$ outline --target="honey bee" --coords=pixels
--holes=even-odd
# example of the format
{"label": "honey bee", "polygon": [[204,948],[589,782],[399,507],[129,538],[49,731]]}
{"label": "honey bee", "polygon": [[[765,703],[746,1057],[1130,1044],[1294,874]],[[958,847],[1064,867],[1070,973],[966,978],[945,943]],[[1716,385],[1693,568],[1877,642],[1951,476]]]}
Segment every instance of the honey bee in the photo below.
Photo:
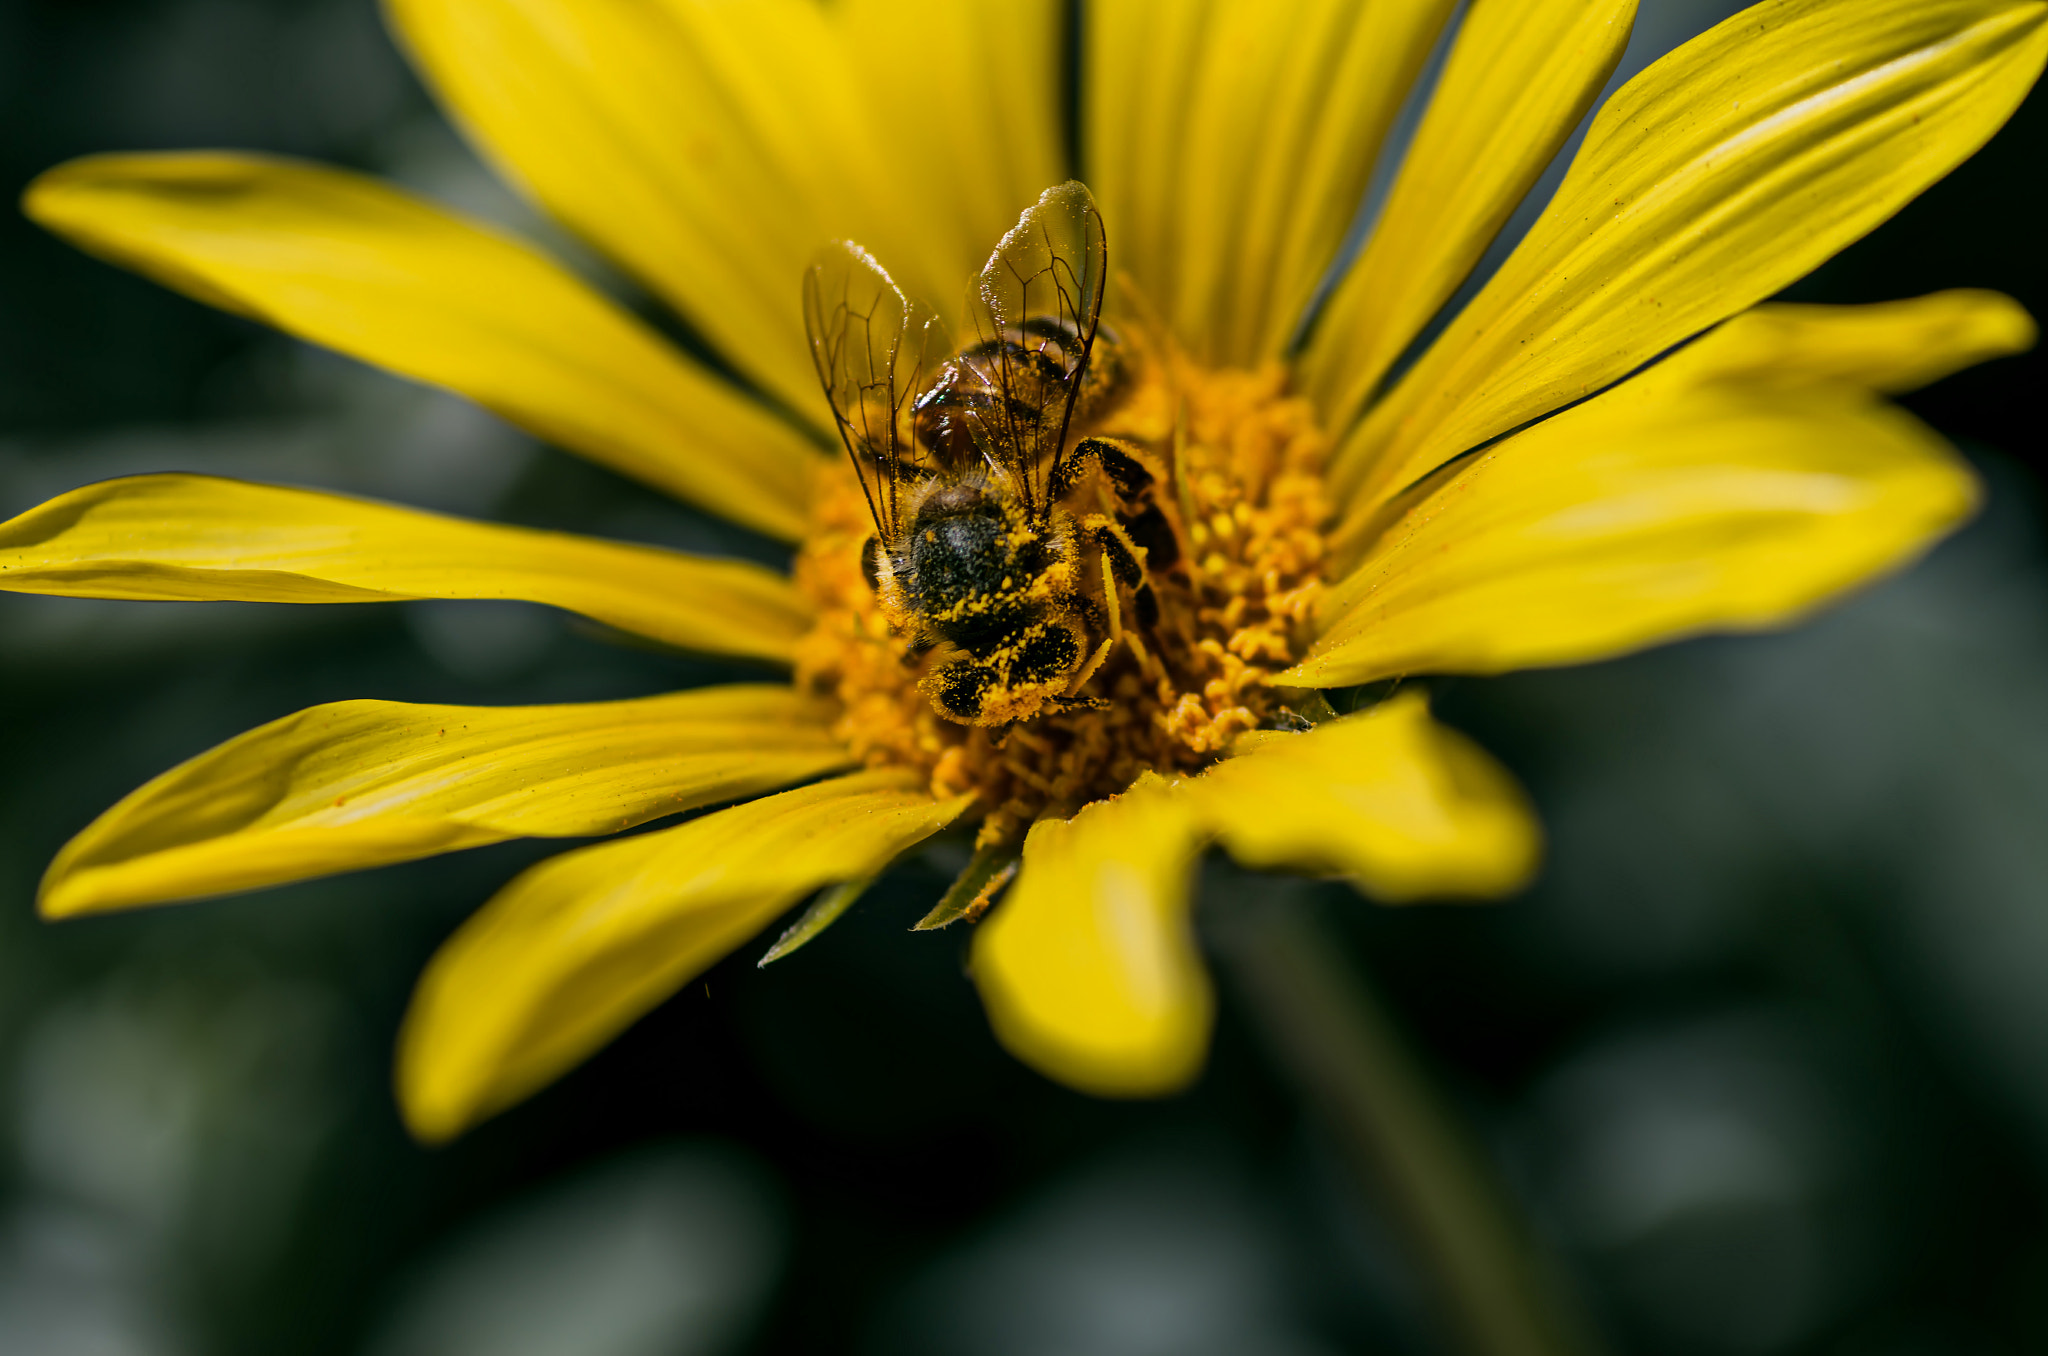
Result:
{"label": "honey bee", "polygon": [[941,715],[958,722],[1001,730],[1037,715],[1101,705],[1079,691],[1118,643],[1159,620],[1150,572],[1170,568],[1180,551],[1152,491],[1163,474],[1145,450],[1125,440],[1074,435],[1115,405],[1128,379],[1117,339],[1099,323],[1108,251],[1100,215],[1084,185],[1070,182],[1046,191],[1001,241],[969,289],[967,312],[974,341],[956,348],[931,308],[910,300],[869,253],[848,242],[827,250],[806,275],[803,306],[816,369],[867,500],[875,530],[863,550],[862,571],[910,656],[932,655],[920,687]]}

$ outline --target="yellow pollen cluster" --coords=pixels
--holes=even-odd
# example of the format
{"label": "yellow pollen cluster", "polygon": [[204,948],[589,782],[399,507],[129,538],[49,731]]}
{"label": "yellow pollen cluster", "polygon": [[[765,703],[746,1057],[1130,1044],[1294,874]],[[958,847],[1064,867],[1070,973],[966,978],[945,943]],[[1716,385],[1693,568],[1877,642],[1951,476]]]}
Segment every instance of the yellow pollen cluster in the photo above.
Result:
{"label": "yellow pollen cluster", "polygon": [[1147,769],[1169,775],[1199,771],[1241,734],[1273,722],[1285,702],[1270,680],[1301,656],[1326,557],[1322,529],[1329,517],[1321,471],[1328,445],[1307,401],[1287,394],[1283,370],[1204,370],[1174,356],[1145,361],[1128,395],[1084,433],[1137,443],[1169,477],[1152,492],[1174,530],[1182,559],[1170,568],[1146,567],[1160,610],[1156,626],[1134,631],[1128,595],[1122,608],[1126,636],[1077,694],[1102,700],[1094,709],[1048,712],[998,734],[942,718],[917,686],[931,660],[910,655],[860,573],[861,550],[874,528],[850,467],[826,477],[796,569],[796,580],[818,607],[818,622],[798,648],[798,685],[838,705],[836,732],[868,766],[915,767],[937,796],[974,792],[983,810],[982,843],[1013,841],[1040,815],[1068,815],[1092,800],[1119,793]]}

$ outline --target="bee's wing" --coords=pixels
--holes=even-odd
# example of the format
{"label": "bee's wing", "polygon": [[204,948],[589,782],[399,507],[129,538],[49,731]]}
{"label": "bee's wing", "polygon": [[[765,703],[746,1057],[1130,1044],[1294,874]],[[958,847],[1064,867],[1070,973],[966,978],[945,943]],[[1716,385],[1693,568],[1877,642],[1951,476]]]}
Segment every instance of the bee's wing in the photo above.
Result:
{"label": "bee's wing", "polygon": [[951,349],[947,335],[931,309],[911,301],[872,257],[853,242],[839,242],[820,251],[804,279],[804,315],[815,366],[848,453],[858,472],[879,534],[889,542],[900,528],[901,484],[925,456],[912,435],[909,406]]}
{"label": "bee's wing", "polygon": [[1107,248],[1101,217],[1086,186],[1072,180],[1045,191],[1000,243],[970,290],[968,309],[977,342],[964,356],[997,398],[985,403],[976,437],[986,456],[1007,464],[1033,513],[1044,512],[1054,465],[1061,451],[1094,336],[1107,275]]}

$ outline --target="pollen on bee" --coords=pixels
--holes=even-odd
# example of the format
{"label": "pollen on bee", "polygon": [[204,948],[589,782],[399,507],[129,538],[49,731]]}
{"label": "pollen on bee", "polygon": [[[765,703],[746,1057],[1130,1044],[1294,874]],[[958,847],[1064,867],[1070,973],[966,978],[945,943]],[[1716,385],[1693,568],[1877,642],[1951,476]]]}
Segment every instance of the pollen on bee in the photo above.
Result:
{"label": "pollen on bee", "polygon": [[[1301,657],[1325,562],[1322,533],[1329,515],[1321,471],[1329,445],[1306,400],[1288,394],[1283,370],[1209,370],[1148,344],[1127,397],[1092,426],[1076,432],[1131,444],[1168,477],[1151,492],[1177,548],[1140,553],[1169,567],[1138,563],[1139,585],[1121,585],[1090,548],[1023,580],[1004,576],[999,597],[1071,598],[1074,620],[1004,653],[1007,666],[1034,643],[1059,660],[1058,671],[1014,677],[1009,688],[977,676],[984,711],[1029,713],[1005,731],[948,717],[934,706],[935,677],[959,652],[918,640],[862,576],[861,553],[873,527],[859,483],[845,466],[824,477],[795,576],[817,608],[817,621],[798,649],[797,683],[838,706],[836,733],[866,765],[915,768],[938,796],[972,793],[978,799],[983,843],[1015,842],[1032,821],[1123,791],[1143,772],[1190,775],[1223,755],[1238,736],[1282,719],[1282,702],[1270,679]],[[1079,476],[1068,495],[1077,524],[1103,500],[1101,470]],[[1133,587],[1147,588],[1151,598],[1139,609]],[[1154,617],[1150,627],[1133,629],[1138,615]]]}

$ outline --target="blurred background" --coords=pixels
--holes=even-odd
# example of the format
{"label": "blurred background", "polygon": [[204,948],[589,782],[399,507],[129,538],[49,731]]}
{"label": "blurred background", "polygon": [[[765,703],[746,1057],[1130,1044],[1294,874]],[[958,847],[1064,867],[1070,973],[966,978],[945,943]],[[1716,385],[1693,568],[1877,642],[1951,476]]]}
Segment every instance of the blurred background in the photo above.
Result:
{"label": "blurred background", "polygon": [[[830,1351],[973,1356],[1278,1356],[1439,1350],[1413,1273],[1374,1202],[1271,1067],[1227,992],[1213,1065],[1194,1092],[1158,1105],[1096,1103],[1037,1079],[995,1048],[962,970],[962,936],[905,933],[950,873],[944,854],[901,870],[817,944],[763,972],[750,945],[561,1084],[442,1151],[409,1142],[388,1094],[389,1049],[414,976],[439,939],[500,883],[557,845],[520,844],[234,899],[51,926],[33,916],[34,882],[60,843],[136,783],[228,736],[311,703],[355,697],[506,703],[621,697],[722,676],[726,669],[613,647],[541,608],[465,604],[304,608],[0,599],[0,1352],[45,1355],[623,1356]],[[2048,565],[2039,487],[2044,360],[2035,354],[1957,376],[1908,402],[1979,462],[1992,488],[1984,515],[1922,564],[1789,635],[1691,642],[1604,666],[1444,685],[1439,708],[1502,755],[1530,785],[1553,837],[1546,878],[1503,907],[1382,911],[1337,888],[1307,891],[1483,1140],[1615,1351],[1707,1356],[1980,1354],[2048,1351]],[[439,509],[702,549],[764,549],[445,398],[225,316],[75,253],[8,212],[0,216],[0,519],[87,481],[172,468],[335,488]],[[372,170],[576,252],[493,183],[444,125],[383,34],[372,0],[0,0],[0,179],[9,195],[49,164],[92,150],[228,146],[301,154]],[[1873,301],[1966,284],[2001,288],[2048,315],[2048,104],[2038,93],[1987,151],[1791,294],[1803,300]],[[1621,78],[1738,7],[1727,0],[1646,0]]]}

